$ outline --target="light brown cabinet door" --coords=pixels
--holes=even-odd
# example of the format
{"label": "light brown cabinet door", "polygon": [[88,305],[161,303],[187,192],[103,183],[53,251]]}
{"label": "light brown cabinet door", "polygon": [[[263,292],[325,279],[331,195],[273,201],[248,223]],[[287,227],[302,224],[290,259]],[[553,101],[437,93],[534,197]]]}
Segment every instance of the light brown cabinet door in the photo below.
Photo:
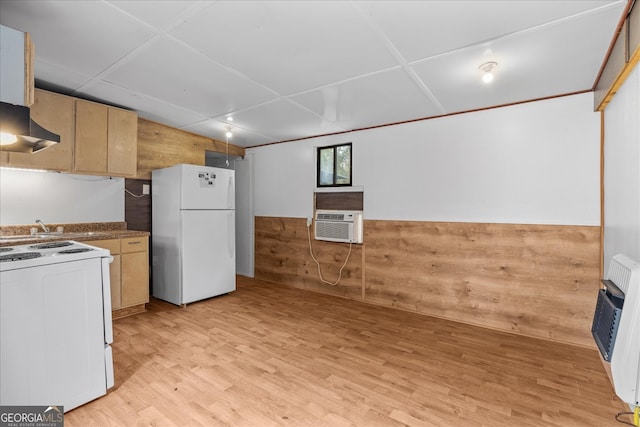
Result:
{"label": "light brown cabinet door", "polygon": [[35,48],[29,33],[25,33],[25,38],[24,47],[25,51],[24,58],[25,76],[24,101],[24,105],[31,107],[36,102],[34,61],[35,57]]}
{"label": "light brown cabinet door", "polygon": [[73,167],[75,108],[75,98],[42,90],[35,89],[35,102],[31,108],[31,118],[46,129],[61,136],[60,143],[34,154],[28,153],[8,153],[8,166],[71,172]]}
{"label": "light brown cabinet door", "polygon": [[76,140],[75,147],[75,156],[74,171],[82,173],[89,173],[106,174],[107,170],[107,155],[108,137],[107,133],[108,125],[108,106],[88,101],[77,99],[76,104],[75,136]]}
{"label": "light brown cabinet door", "polygon": [[123,253],[121,256],[121,306],[122,308],[134,305],[147,303],[149,300],[149,278],[148,251],[142,252]]}
{"label": "light brown cabinet door", "polygon": [[138,122],[136,113],[130,111],[113,108],[109,108],[108,121],[108,153],[107,170],[110,174],[126,176],[135,176],[137,168],[137,126]]}

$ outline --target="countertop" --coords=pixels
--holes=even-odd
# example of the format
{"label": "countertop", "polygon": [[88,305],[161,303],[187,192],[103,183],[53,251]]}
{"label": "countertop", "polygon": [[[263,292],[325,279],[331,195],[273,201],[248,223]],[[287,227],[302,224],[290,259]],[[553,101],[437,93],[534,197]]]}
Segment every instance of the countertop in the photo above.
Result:
{"label": "countertop", "polygon": [[[38,227],[38,234],[31,236],[30,229],[36,226],[32,225],[0,226],[0,247],[7,246],[22,245],[55,241],[71,240],[81,242],[88,241],[150,236],[150,232],[144,231],[130,230],[126,229],[126,223],[122,222],[110,223],[91,223],[69,224],[47,224],[47,227],[54,233],[42,233],[42,229]],[[55,232],[58,227],[63,227],[62,233]]]}

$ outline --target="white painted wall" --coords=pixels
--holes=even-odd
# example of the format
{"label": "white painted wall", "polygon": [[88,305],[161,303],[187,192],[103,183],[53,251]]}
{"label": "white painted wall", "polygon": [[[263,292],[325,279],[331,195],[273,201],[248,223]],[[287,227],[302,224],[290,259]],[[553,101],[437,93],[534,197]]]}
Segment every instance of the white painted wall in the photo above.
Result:
{"label": "white painted wall", "polygon": [[248,149],[255,157],[255,211],[257,216],[308,217],[312,215],[315,180],[315,147],[353,141],[353,184],[364,188],[365,219],[544,224],[600,225],[600,116],[593,112],[593,96],[589,93],[477,112],[283,144]]}
{"label": "white painted wall", "polygon": [[51,223],[124,222],[124,178],[115,178],[8,169],[0,168],[0,225],[32,224],[37,219],[41,219],[45,224]]}
{"label": "white painted wall", "polygon": [[635,260],[640,261],[640,66],[636,67],[605,109],[604,182],[605,191],[604,204],[604,265],[607,270],[612,255],[623,253]]}
{"label": "white painted wall", "polygon": [[246,150],[247,153],[253,153],[254,159],[254,207],[256,216],[297,217],[312,217],[313,201],[313,190],[315,186],[315,155],[313,146],[315,140],[278,144]]}

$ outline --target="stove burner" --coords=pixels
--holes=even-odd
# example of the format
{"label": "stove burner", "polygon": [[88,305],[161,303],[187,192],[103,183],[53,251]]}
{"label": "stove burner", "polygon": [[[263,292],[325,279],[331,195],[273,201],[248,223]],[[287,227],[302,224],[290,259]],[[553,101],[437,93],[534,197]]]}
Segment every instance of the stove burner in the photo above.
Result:
{"label": "stove burner", "polygon": [[0,252],[9,252],[13,250],[13,248],[9,247],[0,247]]}
{"label": "stove burner", "polygon": [[22,252],[24,253],[12,254],[4,255],[0,256],[0,262],[26,260],[40,257],[43,255],[39,252]]}
{"label": "stove burner", "polygon": [[73,244],[73,243],[67,241],[64,241],[60,242],[52,242],[34,245],[30,246],[31,249],[51,249],[74,245]]}
{"label": "stove burner", "polygon": [[59,251],[58,254],[72,254],[86,252],[94,250],[90,248],[76,248],[74,249],[70,249]]}

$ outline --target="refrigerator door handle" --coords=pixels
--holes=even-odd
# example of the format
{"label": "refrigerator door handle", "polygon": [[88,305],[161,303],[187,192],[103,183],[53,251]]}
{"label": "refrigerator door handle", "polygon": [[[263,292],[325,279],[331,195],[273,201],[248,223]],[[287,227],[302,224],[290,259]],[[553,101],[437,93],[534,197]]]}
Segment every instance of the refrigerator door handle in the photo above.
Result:
{"label": "refrigerator door handle", "polygon": [[229,178],[227,192],[227,208],[230,209],[234,209],[234,200],[235,192],[234,187],[233,176],[230,176]]}
{"label": "refrigerator door handle", "polygon": [[233,259],[235,252],[235,228],[234,211],[228,213],[227,218],[228,225],[227,240],[227,246],[229,257]]}

